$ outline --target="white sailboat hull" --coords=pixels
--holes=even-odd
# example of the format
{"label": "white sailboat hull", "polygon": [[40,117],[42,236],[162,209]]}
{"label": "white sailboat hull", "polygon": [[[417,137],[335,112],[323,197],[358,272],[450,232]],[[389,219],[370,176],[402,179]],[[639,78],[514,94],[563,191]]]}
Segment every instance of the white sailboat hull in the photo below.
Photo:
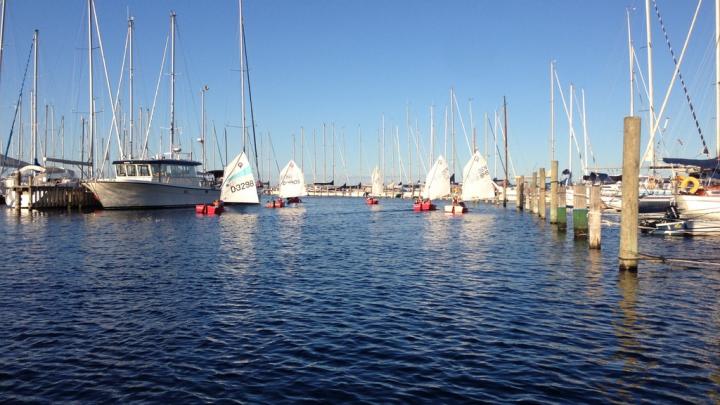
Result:
{"label": "white sailboat hull", "polygon": [[683,194],[675,196],[676,205],[682,219],[720,220],[720,195],[681,195]]}
{"label": "white sailboat hull", "polygon": [[104,209],[166,208],[192,206],[199,204],[208,203],[219,198],[220,194],[219,190],[207,187],[198,187],[163,184],[154,182],[132,181],[99,180],[86,183],[85,184],[93,193]]}

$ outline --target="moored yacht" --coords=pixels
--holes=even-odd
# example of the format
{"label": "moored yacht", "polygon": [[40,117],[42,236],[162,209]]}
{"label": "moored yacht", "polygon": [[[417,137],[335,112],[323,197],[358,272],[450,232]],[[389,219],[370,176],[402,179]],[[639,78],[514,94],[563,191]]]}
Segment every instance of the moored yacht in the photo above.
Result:
{"label": "moored yacht", "polygon": [[99,179],[85,183],[99,201],[103,208],[110,209],[156,208],[192,206],[214,200],[219,198],[220,192],[212,180],[198,173],[196,169],[202,164],[193,160],[171,159],[129,159],[112,162],[116,175],[114,179]]}

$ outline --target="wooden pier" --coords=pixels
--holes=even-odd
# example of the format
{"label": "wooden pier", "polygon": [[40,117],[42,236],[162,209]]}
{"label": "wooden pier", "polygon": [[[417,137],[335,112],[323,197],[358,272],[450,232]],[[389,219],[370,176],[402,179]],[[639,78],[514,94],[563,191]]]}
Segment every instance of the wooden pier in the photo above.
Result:
{"label": "wooden pier", "polygon": [[[9,189],[17,196],[23,196],[15,201],[14,209],[44,210],[59,209],[76,209],[95,208],[100,206],[99,202],[89,190],[82,186],[72,187],[68,187],[53,185],[23,185],[19,186],[14,186]],[[23,204],[22,201],[27,201],[27,204]]]}

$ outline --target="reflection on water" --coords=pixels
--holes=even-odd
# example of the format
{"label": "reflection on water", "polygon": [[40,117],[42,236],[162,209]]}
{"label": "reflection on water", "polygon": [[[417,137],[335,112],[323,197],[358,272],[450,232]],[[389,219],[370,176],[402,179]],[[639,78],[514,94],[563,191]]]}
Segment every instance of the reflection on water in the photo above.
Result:
{"label": "reflection on water", "polygon": [[[603,230],[603,251],[593,251],[529,213],[480,203],[464,215],[413,212],[408,200],[382,199],[379,206],[367,206],[361,198],[308,198],[296,208],[233,207],[221,216],[196,216],[192,210],[37,214],[16,216],[6,209],[0,219],[6,258],[0,266],[0,398],[9,402],[73,401],[78,402],[218,402],[228,399],[244,402],[413,402],[420,399],[435,403],[488,402],[700,402],[717,399],[720,370],[720,273],[713,270],[672,268],[659,263],[642,263],[639,273],[617,273],[618,228]],[[714,250],[715,240],[641,239],[641,252],[671,257]]]}
{"label": "reflection on water", "polygon": [[615,323],[615,332],[618,340],[619,346],[617,354],[618,359],[622,364],[623,376],[617,382],[620,388],[620,393],[624,399],[630,400],[629,389],[637,386],[638,382],[626,377],[636,373],[646,366],[639,360],[642,356],[643,347],[638,338],[641,332],[638,323],[638,316],[636,308],[638,289],[638,278],[636,272],[626,271],[621,271],[618,275],[618,288],[621,298],[618,304],[621,316]]}

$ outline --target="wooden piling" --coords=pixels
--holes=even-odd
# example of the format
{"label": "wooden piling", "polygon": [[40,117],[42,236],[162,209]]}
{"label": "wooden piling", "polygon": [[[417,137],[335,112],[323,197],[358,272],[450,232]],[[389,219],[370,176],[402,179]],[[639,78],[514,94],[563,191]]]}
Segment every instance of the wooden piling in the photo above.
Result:
{"label": "wooden piling", "polygon": [[537,212],[536,196],[537,186],[537,172],[532,172],[532,178],[530,186],[530,204],[529,202],[531,212],[534,214],[538,213]]}
{"label": "wooden piling", "polygon": [[545,168],[540,168],[538,173],[538,214],[540,218],[545,219],[546,217],[546,202],[545,198],[546,194],[545,185]]}
{"label": "wooden piling", "polygon": [[524,176],[517,176],[516,179],[516,209],[520,211],[522,211],[524,207],[523,206],[524,180]]}
{"label": "wooden piling", "polygon": [[557,211],[558,205],[558,161],[556,160],[551,161],[550,176],[551,185],[550,188],[550,224],[556,224],[558,220],[558,215]]}
{"label": "wooden piling", "polygon": [[587,198],[584,184],[574,185],[573,214],[573,221],[574,239],[587,239],[588,235]]}
{"label": "wooden piling", "polygon": [[640,147],[640,139],[641,121],[639,117],[624,117],[623,167],[622,176],[623,181],[622,188],[621,224],[620,234],[619,265],[619,270],[637,271],[638,263],[638,214]]}
{"label": "wooden piling", "polygon": [[601,249],[601,228],[602,212],[601,189],[600,185],[596,184],[591,187],[590,202],[590,210],[588,215],[589,237],[589,249]]}
{"label": "wooden piling", "polygon": [[13,190],[15,194],[15,208],[18,214],[21,212],[21,197],[22,193],[21,184],[22,176],[20,171],[19,169],[16,173],[16,177],[14,186]]}
{"label": "wooden piling", "polygon": [[566,186],[559,186],[557,196],[558,200],[557,215],[557,220],[556,224],[558,230],[563,232],[567,230],[567,218],[566,195]]}

